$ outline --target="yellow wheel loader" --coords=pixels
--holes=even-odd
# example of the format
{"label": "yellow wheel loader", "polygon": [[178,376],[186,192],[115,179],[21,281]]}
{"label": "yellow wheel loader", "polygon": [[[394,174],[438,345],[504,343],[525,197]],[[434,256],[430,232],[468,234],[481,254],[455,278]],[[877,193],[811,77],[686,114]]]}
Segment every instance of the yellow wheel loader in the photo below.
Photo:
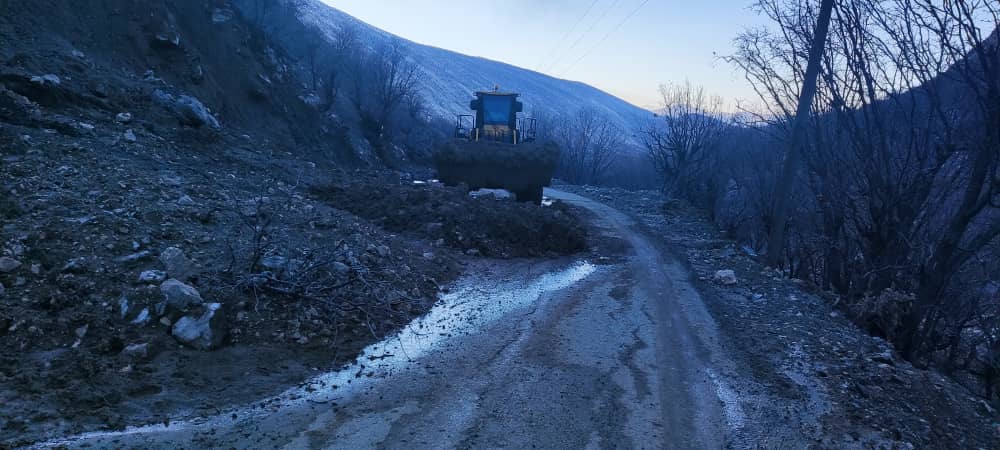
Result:
{"label": "yellow wheel loader", "polygon": [[550,185],[559,157],[559,148],[553,143],[540,144],[536,142],[536,119],[517,117],[524,108],[517,93],[503,92],[496,90],[476,92],[470,106],[475,115],[457,115],[454,139],[437,152],[434,159],[439,179],[446,185],[454,186],[464,183],[472,190],[484,188],[505,189],[513,193],[519,201],[541,204],[543,187]]}

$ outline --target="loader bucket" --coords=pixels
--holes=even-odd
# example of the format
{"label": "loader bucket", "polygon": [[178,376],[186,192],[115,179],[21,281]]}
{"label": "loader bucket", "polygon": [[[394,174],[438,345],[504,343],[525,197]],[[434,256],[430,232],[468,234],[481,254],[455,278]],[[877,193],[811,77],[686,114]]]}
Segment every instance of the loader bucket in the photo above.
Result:
{"label": "loader bucket", "polygon": [[559,147],[551,143],[546,144],[526,143],[515,145],[494,142],[457,140],[446,144],[437,152],[434,159],[439,179],[445,184],[454,186],[464,183],[472,190],[484,188],[509,190],[514,193],[519,201],[532,202],[538,204],[542,201],[542,188],[550,184],[559,156]]}

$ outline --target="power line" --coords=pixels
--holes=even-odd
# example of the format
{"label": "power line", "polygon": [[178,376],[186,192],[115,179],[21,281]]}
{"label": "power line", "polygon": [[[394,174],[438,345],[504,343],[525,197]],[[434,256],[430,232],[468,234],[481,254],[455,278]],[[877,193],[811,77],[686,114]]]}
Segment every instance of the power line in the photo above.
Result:
{"label": "power line", "polygon": [[577,47],[578,44],[595,28],[598,23],[602,22],[607,15],[621,0],[615,0],[610,7],[606,9],[596,21],[592,23],[588,29],[581,34],[577,40],[563,53],[558,56],[548,67],[550,69],[554,68],[561,61],[563,57]]}
{"label": "power line", "polygon": [[619,29],[650,1],[649,0],[645,0],[602,38],[596,45],[592,47],[585,53],[559,74],[564,74],[574,68],[577,64],[588,56],[595,50],[605,43],[608,38]]}
{"label": "power line", "polygon": [[546,62],[550,60],[552,56],[554,56],[558,48],[562,46],[562,43],[566,41],[589,14],[600,0],[594,0],[587,9],[582,16],[580,16],[566,34],[556,41],[556,44],[541,62],[540,66],[544,66]]}
{"label": "power line", "polygon": [[610,7],[605,10],[598,19],[591,24],[564,53],[560,54],[552,63],[549,67],[551,69],[555,68],[562,59],[565,56],[574,50],[582,41],[598,24],[602,22],[609,12],[611,12],[620,1],[621,0],[614,0]]}

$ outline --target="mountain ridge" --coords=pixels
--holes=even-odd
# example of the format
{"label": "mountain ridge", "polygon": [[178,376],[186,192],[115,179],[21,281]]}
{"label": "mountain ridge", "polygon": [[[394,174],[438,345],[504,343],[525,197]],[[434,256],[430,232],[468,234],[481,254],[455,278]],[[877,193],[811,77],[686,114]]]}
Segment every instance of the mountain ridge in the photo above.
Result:
{"label": "mountain ridge", "polygon": [[468,102],[476,90],[490,89],[494,84],[521,94],[526,113],[538,117],[548,117],[568,115],[581,108],[593,108],[604,114],[629,134],[643,124],[652,113],[598,88],[583,82],[559,78],[507,63],[479,56],[468,55],[434,46],[418,43],[378,28],[318,0],[280,0],[278,4],[293,8],[302,24],[319,30],[329,42],[344,24],[356,26],[361,32],[363,42],[372,45],[391,39],[397,39],[404,45],[411,60],[418,65],[423,75],[421,82],[427,106],[438,117],[450,119],[456,114],[468,113]]}

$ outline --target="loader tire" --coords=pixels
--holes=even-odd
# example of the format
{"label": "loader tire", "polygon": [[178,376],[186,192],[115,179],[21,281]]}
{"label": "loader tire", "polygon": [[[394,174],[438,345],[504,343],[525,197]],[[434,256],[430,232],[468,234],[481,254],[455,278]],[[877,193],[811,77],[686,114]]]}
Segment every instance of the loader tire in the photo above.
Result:
{"label": "loader tire", "polygon": [[543,188],[542,186],[537,186],[526,189],[516,191],[515,194],[517,201],[522,202],[530,202],[540,206],[542,200]]}

